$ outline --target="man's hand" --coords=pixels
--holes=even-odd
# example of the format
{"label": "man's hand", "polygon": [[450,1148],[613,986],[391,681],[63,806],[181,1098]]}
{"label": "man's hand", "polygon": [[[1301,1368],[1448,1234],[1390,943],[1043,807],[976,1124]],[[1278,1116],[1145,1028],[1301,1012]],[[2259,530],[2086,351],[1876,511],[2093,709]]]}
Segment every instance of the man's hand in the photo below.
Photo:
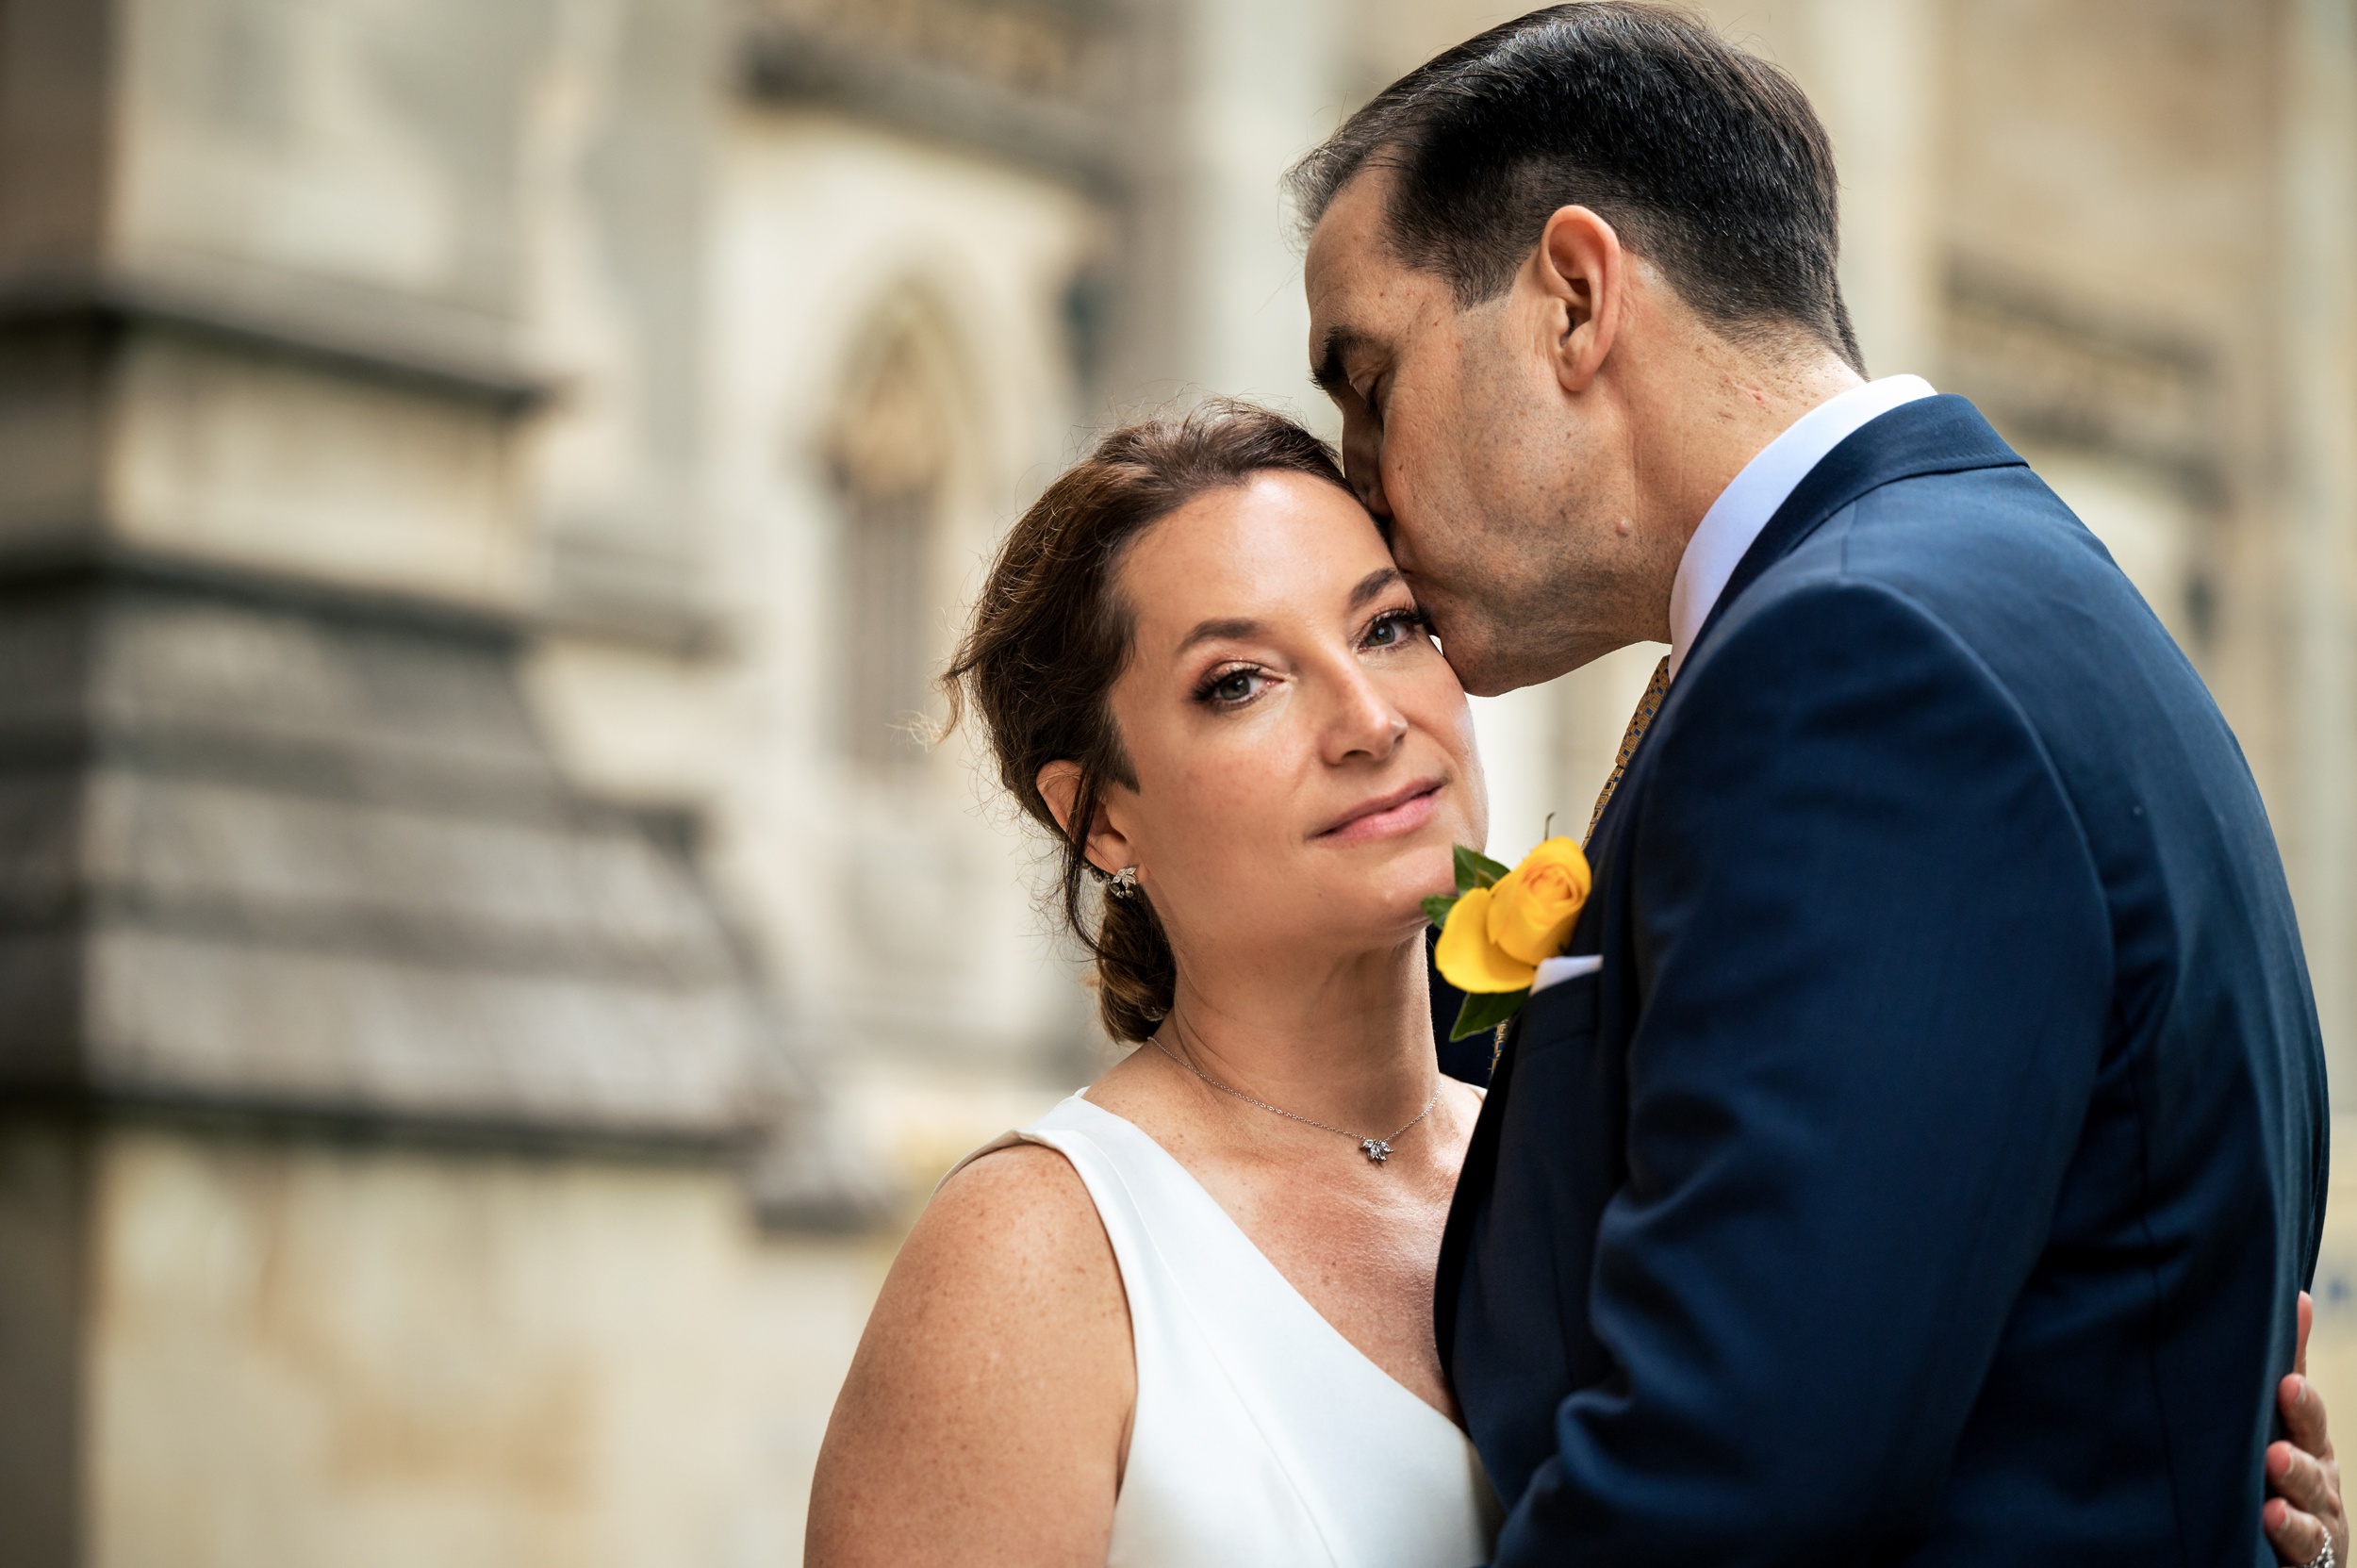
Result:
{"label": "man's hand", "polygon": [[2326,1411],[2320,1395],[2305,1376],[2305,1355],[2314,1314],[2313,1300],[2305,1291],[2299,1296],[2295,1370],[2279,1384],[2278,1399],[2290,1439],[2271,1444],[2264,1459],[2270,1496],[2261,1514],[2265,1530],[2282,1563],[2307,1564],[2318,1560],[2329,1539],[2336,1563],[2349,1565],[2349,1528],[2342,1503],[2339,1469],[2328,1432]]}

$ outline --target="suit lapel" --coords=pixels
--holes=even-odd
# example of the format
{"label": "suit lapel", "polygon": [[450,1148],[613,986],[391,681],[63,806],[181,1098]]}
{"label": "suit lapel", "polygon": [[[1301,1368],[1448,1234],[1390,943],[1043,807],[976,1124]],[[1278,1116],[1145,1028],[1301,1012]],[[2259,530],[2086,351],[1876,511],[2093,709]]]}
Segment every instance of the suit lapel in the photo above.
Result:
{"label": "suit lapel", "polygon": [[1681,663],[1681,674],[1741,594],[1772,566],[1795,550],[1829,520],[1871,490],[1903,479],[2003,466],[2026,466],[1966,398],[1941,394],[1905,404],[1867,422],[1838,445],[1798,484],[1742,556]]}
{"label": "suit lapel", "polygon": [[[1741,595],[1768,570],[1798,548],[1829,520],[1873,489],[1903,479],[1985,468],[2026,465],[1964,397],[1940,394],[1904,404],[1868,422],[1834,448],[1792,490],[1741,557],[1680,664],[1681,677]],[[1609,826],[1632,789],[1646,745],[1640,742],[1591,837],[1598,847],[1610,843]],[[1645,742],[1662,726],[1670,698],[1664,697],[1665,712],[1647,732]]]}

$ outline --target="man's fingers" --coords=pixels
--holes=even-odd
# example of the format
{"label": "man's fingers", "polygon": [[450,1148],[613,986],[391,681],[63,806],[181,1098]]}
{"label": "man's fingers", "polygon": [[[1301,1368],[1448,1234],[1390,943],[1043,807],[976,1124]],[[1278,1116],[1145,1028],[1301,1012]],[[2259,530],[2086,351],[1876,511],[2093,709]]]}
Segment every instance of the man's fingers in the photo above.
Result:
{"label": "man's fingers", "polygon": [[2321,1551],[2326,1539],[2326,1533],[2321,1524],[2308,1514],[2287,1507],[2281,1499],[2270,1500],[2263,1511],[2263,1523],[2266,1536],[2281,1561],[2285,1564],[2301,1565],[2312,1562]]}
{"label": "man's fingers", "polygon": [[2316,1459],[2285,1443],[2271,1444],[2266,1457],[2266,1469],[2271,1488],[2296,1509],[2320,1518],[2332,1512],[2337,1500],[2324,1466]]}
{"label": "man's fingers", "polygon": [[2303,1289],[2299,1296],[2297,1313],[2297,1337],[2294,1373],[2304,1377],[2306,1354],[2314,1318],[2314,1306],[2312,1295]]}
{"label": "man's fingers", "polygon": [[2324,1459],[2332,1456],[2326,1408],[2321,1395],[2313,1381],[2299,1374],[2287,1375],[2279,1384],[2279,1404],[2291,1443],[2308,1453]]}

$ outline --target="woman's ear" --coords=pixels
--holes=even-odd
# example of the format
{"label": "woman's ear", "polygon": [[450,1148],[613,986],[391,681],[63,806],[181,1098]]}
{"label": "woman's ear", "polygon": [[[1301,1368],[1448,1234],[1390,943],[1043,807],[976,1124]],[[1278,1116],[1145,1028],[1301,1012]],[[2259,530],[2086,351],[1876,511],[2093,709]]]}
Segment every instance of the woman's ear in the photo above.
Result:
{"label": "woman's ear", "polygon": [[1058,760],[1042,767],[1035,780],[1035,787],[1052,814],[1058,826],[1069,836],[1070,819],[1082,772],[1077,763],[1067,760]]}
{"label": "woman's ear", "polygon": [[[1072,817],[1081,778],[1080,766],[1070,760],[1057,760],[1043,767],[1036,778],[1035,786],[1067,838],[1072,834]],[[1095,812],[1095,819],[1087,834],[1086,853],[1090,863],[1109,876],[1137,863],[1129,839],[1114,828],[1100,798]]]}

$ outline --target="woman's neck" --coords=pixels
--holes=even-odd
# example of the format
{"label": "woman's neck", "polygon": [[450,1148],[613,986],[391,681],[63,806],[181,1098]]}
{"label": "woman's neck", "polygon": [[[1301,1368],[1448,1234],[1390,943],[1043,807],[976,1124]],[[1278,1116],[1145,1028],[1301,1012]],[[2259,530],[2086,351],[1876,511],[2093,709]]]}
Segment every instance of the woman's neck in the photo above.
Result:
{"label": "woman's neck", "polygon": [[1157,1044],[1219,1082],[1306,1116],[1345,1127],[1386,1127],[1413,1114],[1428,1100],[1436,1077],[1424,945],[1420,935],[1394,948],[1344,956],[1306,974],[1298,966],[1280,972],[1254,962],[1214,966],[1180,964],[1172,1012],[1156,1036]]}

